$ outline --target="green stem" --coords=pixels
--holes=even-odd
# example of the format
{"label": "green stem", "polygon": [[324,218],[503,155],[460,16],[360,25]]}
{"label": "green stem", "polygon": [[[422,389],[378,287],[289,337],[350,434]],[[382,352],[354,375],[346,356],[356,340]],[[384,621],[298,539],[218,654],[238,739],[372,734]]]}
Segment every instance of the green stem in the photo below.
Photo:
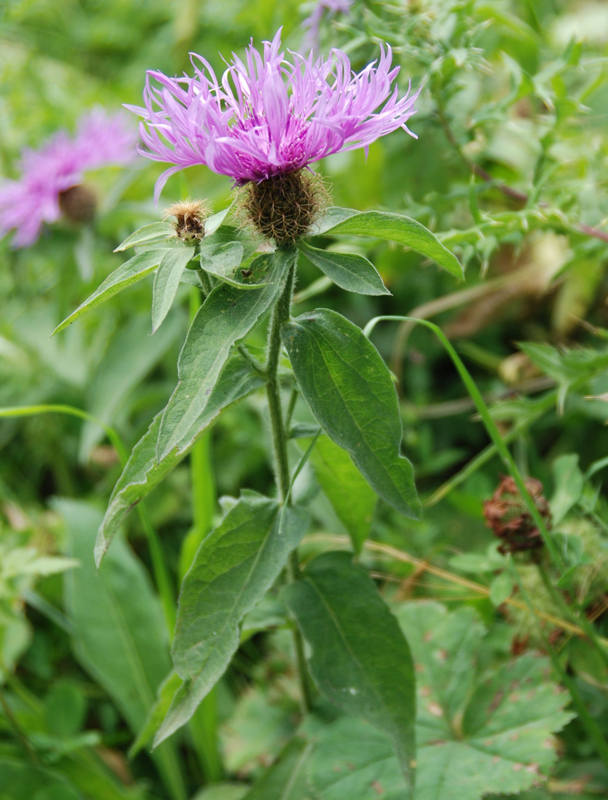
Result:
{"label": "green stem", "polygon": [[[266,370],[267,380],[266,386],[272,435],[275,473],[279,497],[283,504],[288,503],[290,494],[290,474],[287,447],[287,439],[281,403],[278,369],[282,345],[281,336],[281,327],[290,317],[297,262],[297,252],[296,248],[283,250],[277,257],[285,256],[289,270],[284,288],[275,306],[270,323],[267,366]],[[303,710],[307,714],[312,708],[312,690],[305,659],[303,639],[298,628],[294,626],[293,631],[294,643]],[[297,580],[300,574],[297,549],[291,553],[287,567],[287,578],[290,583]]]}

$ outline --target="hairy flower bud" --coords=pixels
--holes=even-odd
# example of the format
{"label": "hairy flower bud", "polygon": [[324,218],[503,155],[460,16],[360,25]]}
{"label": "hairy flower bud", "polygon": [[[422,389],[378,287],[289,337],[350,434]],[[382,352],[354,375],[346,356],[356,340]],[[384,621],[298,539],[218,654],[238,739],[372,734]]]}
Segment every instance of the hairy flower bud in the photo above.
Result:
{"label": "hairy flower bud", "polygon": [[[512,477],[503,476],[491,499],[484,502],[484,515],[487,525],[502,542],[498,549],[502,553],[513,553],[537,549],[543,547],[543,539],[522,498]],[[528,477],[524,483],[538,510],[549,526],[551,521],[549,505],[543,494],[543,487],[540,481]]]}
{"label": "hairy flower bud", "polygon": [[187,200],[185,201],[176,203],[166,209],[164,217],[166,219],[171,216],[175,218],[174,227],[178,238],[188,242],[203,239],[205,232],[205,220],[209,215],[210,209],[208,204],[202,200]]}

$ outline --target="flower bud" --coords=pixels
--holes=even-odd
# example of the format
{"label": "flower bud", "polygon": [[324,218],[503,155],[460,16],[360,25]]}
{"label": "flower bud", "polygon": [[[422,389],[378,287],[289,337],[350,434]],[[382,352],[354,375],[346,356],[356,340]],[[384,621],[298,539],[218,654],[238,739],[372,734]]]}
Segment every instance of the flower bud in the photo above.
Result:
{"label": "flower bud", "polygon": [[97,205],[97,199],[95,194],[91,189],[86,186],[80,184],[71,187],[59,193],[58,198],[59,206],[63,216],[70,221],[77,224],[84,224],[90,222],[94,219]]}
{"label": "flower bud", "polygon": [[177,237],[184,241],[189,242],[203,239],[205,232],[204,222],[209,215],[210,209],[207,203],[202,200],[188,200],[174,204],[166,209],[164,217],[166,219],[171,216],[175,218],[174,225]]}

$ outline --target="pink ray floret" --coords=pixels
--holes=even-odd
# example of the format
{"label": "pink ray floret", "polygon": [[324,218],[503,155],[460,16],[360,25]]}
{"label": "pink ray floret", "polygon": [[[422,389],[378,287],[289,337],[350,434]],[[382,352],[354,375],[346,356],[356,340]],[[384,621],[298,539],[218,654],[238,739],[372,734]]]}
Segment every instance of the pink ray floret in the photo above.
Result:
{"label": "pink ray floret", "polygon": [[173,165],[162,174],[157,183],[155,195],[157,200],[169,176],[186,167],[204,164],[217,173],[229,176],[239,185],[295,171],[336,152],[368,147],[379,138],[400,128],[415,137],[405,123],[415,113],[414,104],[419,92],[401,97],[395,83],[400,67],[391,68],[392,56],[390,47],[382,48],[379,61],[368,65],[359,73],[353,73],[347,54],[337,49],[326,59],[290,53],[288,60],[281,48],[280,29],[271,42],[264,42],[262,54],[251,43],[244,61],[235,55],[220,79],[203,56],[191,54],[195,75],[171,78],[159,72],[149,70],[144,93],[144,107],[128,107],[143,118],[139,131],[145,147],[140,152],[151,159]]}
{"label": "pink ray floret", "polygon": [[37,150],[24,149],[20,164],[21,177],[16,180],[0,180],[0,238],[14,229],[13,247],[28,247],[38,239],[44,223],[53,223],[61,217],[59,198],[61,193],[83,182],[85,171],[111,165],[126,165],[137,157],[137,134],[129,125],[122,113],[110,115],[100,109],[96,109],[81,118],[76,134],[72,137],[66,131],[60,131],[50,138],[44,146]]}

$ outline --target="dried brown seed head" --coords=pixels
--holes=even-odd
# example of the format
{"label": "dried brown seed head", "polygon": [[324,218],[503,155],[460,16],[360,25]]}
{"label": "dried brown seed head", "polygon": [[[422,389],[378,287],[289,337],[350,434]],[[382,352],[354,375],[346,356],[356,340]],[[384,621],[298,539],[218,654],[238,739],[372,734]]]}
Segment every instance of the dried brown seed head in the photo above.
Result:
{"label": "dried brown seed head", "polygon": [[[502,542],[498,549],[503,553],[512,553],[536,549],[543,546],[543,539],[526,506],[512,477],[503,476],[491,499],[484,502],[484,515],[487,524]],[[542,482],[529,477],[524,483],[538,510],[548,526],[551,524],[551,515],[548,502],[544,496]]]}

